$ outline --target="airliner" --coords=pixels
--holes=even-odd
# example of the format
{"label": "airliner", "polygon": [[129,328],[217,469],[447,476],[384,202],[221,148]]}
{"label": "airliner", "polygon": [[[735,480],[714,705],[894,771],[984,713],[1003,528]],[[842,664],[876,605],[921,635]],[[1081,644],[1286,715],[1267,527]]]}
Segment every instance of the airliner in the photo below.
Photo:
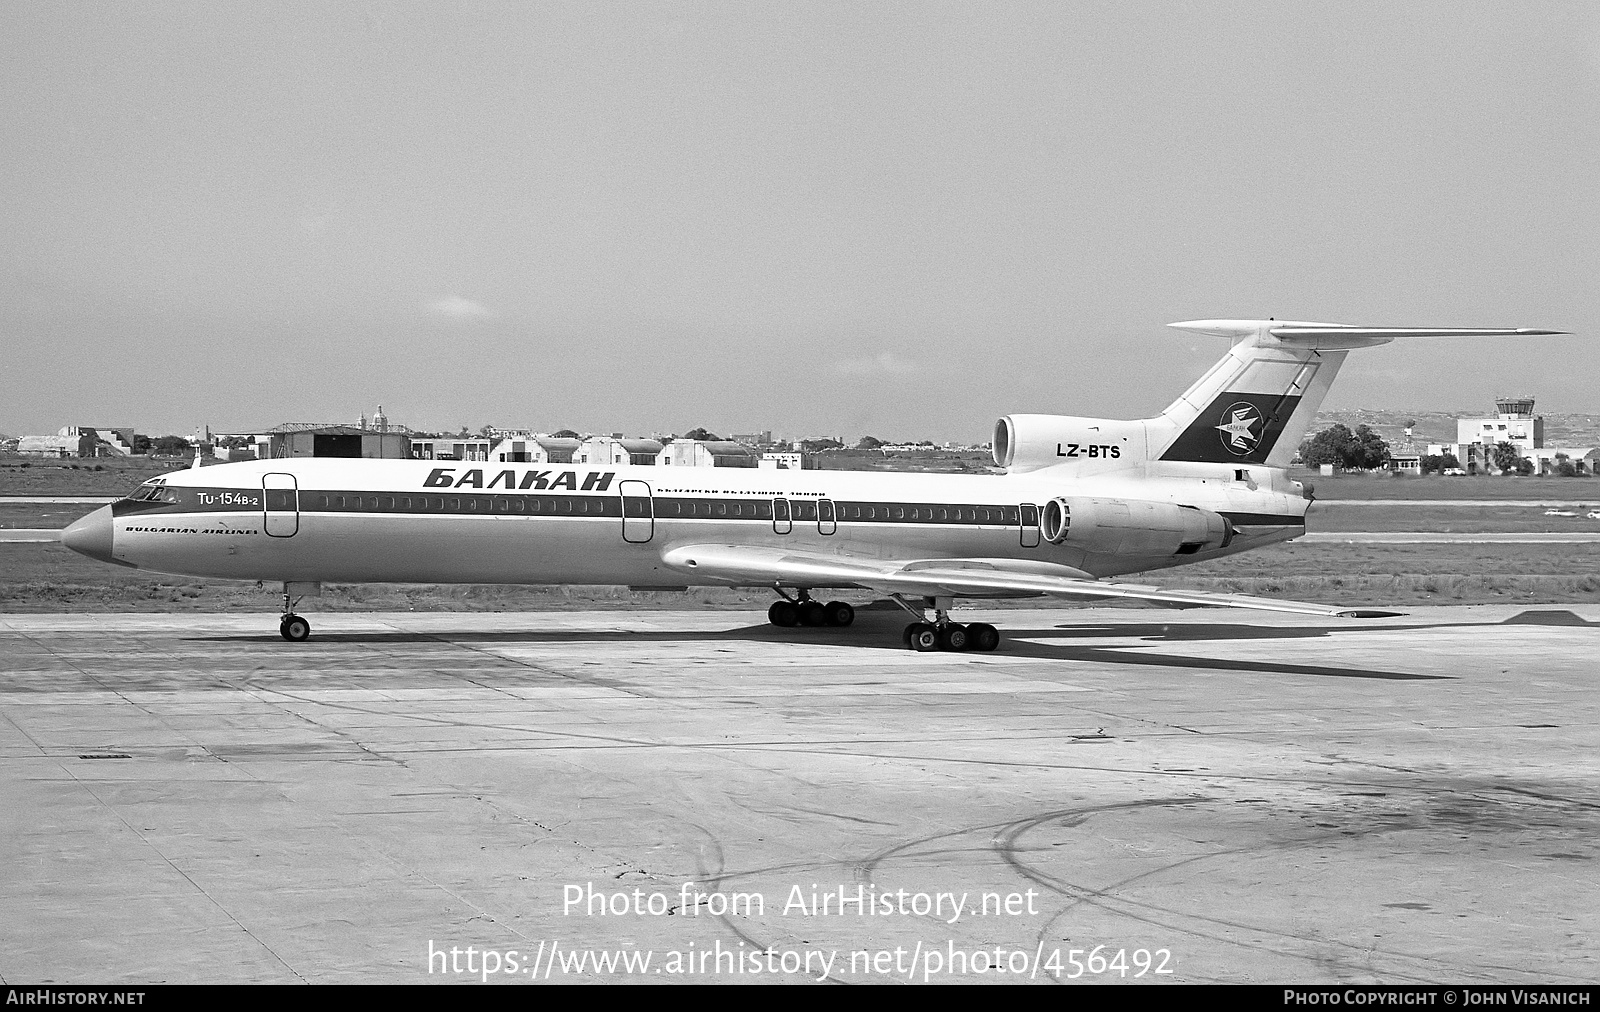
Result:
{"label": "airliner", "polygon": [[1001,643],[995,626],[951,619],[955,600],[981,598],[1131,599],[1182,606],[1219,606],[1325,616],[1384,617],[1394,612],[1162,588],[1112,578],[1206,561],[1302,536],[1310,493],[1288,476],[1288,465],[1348,352],[1406,338],[1557,334],[1548,330],[1389,328],[1267,320],[1206,320],[1170,324],[1179,330],[1230,339],[1230,351],[1158,416],[1133,420],[1038,414],[1008,414],[996,423],[991,451],[1000,474],[958,475],[812,470],[326,458],[270,459],[191,468],[146,481],[128,496],[73,523],[61,535],[66,547],[97,560],[158,573],[283,584],[281,636],[304,642],[312,629],[295,607],[327,583],[385,582],[626,585],[638,589],[686,589],[692,586],[766,588],[777,594],[767,618],[778,627],[850,626],[855,607],[820,592],[853,591],[888,597],[912,615],[902,641],[917,651],[992,651]]}

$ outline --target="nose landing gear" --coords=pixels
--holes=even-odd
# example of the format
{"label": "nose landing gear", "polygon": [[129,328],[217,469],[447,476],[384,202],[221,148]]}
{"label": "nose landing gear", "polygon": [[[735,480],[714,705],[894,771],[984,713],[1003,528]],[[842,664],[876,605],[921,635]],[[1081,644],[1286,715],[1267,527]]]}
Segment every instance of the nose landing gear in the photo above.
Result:
{"label": "nose landing gear", "polygon": [[295,613],[294,609],[302,595],[320,596],[320,585],[315,583],[286,583],[283,595],[283,606],[279,629],[280,635],[289,642],[303,642],[309,638],[311,627],[308,620]]}
{"label": "nose landing gear", "polygon": [[293,642],[302,642],[309,638],[310,632],[310,624],[304,617],[290,613],[283,616],[280,622],[279,632],[284,639]]}

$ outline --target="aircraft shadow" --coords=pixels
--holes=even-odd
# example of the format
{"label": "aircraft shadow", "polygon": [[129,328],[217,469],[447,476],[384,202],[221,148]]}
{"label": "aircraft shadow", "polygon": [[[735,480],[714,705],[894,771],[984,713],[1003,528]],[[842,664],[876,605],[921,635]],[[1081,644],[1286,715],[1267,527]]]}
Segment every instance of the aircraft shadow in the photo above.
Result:
{"label": "aircraft shadow", "polygon": [[[1258,626],[1241,623],[1095,623],[1080,625],[1066,624],[1041,628],[1002,627],[1001,655],[1112,665],[1146,666],[1380,680],[1413,681],[1454,680],[1450,676],[1336,665],[1323,665],[1141,652],[1139,647],[1075,644],[1072,640],[1115,637],[1138,640],[1144,643],[1313,638],[1374,628],[1370,626]],[[622,644],[716,642],[825,644],[869,650],[904,650],[900,635],[906,616],[878,611],[860,613],[853,628],[779,628],[764,623],[726,630],[477,630],[430,632],[381,631],[363,632],[317,631],[309,645],[401,645]],[[1526,612],[1500,622],[1385,625],[1384,631],[1420,631],[1477,626],[1487,627],[1505,624],[1594,625],[1569,612]],[[276,634],[258,634],[185,637],[197,641],[277,641]],[[1567,618],[1541,619],[1548,614]]]}

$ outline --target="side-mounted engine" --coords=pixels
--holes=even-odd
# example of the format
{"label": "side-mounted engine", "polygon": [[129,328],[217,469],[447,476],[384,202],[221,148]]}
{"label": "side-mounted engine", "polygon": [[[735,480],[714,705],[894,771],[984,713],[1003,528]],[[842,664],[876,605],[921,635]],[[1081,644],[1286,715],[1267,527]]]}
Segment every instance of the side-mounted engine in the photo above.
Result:
{"label": "side-mounted engine", "polygon": [[1051,466],[1072,466],[1077,472],[1113,470],[1144,462],[1146,451],[1146,429],[1143,420],[1120,420],[1040,414],[1015,414],[1001,417],[996,423],[992,451],[996,464],[1013,472],[1023,472]]}
{"label": "side-mounted engine", "polygon": [[1046,502],[1041,512],[1041,536],[1052,543],[1074,546],[1091,553],[1157,556],[1185,555],[1229,547],[1235,532],[1229,520],[1212,511],[1169,503],[1082,497],[1057,497]]}

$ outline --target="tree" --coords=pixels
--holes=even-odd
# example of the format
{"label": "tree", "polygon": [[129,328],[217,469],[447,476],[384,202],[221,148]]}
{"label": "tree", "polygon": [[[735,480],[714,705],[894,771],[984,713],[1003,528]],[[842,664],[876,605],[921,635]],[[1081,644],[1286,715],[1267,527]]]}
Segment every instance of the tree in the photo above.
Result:
{"label": "tree", "polygon": [[1523,459],[1519,449],[1515,444],[1508,441],[1502,441],[1493,447],[1491,454],[1491,459],[1495,467],[1505,475],[1519,470],[1519,462]]}
{"label": "tree", "polygon": [[551,438],[577,438],[580,436],[576,431],[568,429],[561,429],[551,434]]}
{"label": "tree", "polygon": [[1363,424],[1355,430],[1353,444],[1348,447],[1346,467],[1353,469],[1372,470],[1386,467],[1390,460],[1390,452],[1387,442],[1367,425]]}
{"label": "tree", "polygon": [[177,436],[169,435],[155,438],[151,444],[153,451],[159,454],[182,454],[188,450],[191,445],[187,439]]}
{"label": "tree", "polygon": [[1443,456],[1435,454],[1428,454],[1420,458],[1420,468],[1421,474],[1426,475],[1439,472],[1444,468]]}
{"label": "tree", "polygon": [[869,450],[875,450],[882,447],[883,441],[873,436],[868,435],[862,437],[860,441],[856,444],[856,449]]}
{"label": "tree", "polygon": [[1441,467],[1446,470],[1457,469],[1461,469],[1461,464],[1459,460],[1453,453],[1446,451],[1442,456]]}
{"label": "tree", "polygon": [[1328,428],[1314,435],[1302,443],[1300,450],[1301,459],[1308,467],[1318,467],[1325,465],[1343,466],[1344,448],[1354,440],[1354,434],[1343,423],[1336,423]]}
{"label": "tree", "polygon": [[1341,423],[1336,423],[1302,443],[1300,451],[1301,458],[1307,466],[1321,466],[1328,463],[1349,470],[1369,470],[1384,467],[1390,458],[1388,444],[1367,425],[1361,425],[1353,432]]}
{"label": "tree", "polygon": [[708,441],[721,441],[721,437],[709,431],[703,427],[698,427],[683,434],[681,438],[693,440]]}
{"label": "tree", "polygon": [[840,449],[844,447],[840,441],[829,438],[813,440],[802,440],[800,444],[801,448],[804,452],[813,453],[831,449]]}

